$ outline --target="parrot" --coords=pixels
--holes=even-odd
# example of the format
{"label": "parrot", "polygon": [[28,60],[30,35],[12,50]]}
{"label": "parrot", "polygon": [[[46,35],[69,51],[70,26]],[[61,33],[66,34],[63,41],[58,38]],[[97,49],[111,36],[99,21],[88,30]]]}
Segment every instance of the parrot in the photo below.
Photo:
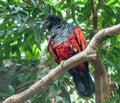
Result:
{"label": "parrot", "polygon": [[[46,30],[47,29],[50,35],[48,45],[48,50],[51,55],[54,59],[56,63],[60,64],[63,60],[66,60],[82,51],[86,49],[86,40],[84,34],[82,30],[79,26],[75,25],[72,24],[67,22],[62,18],[53,14],[49,14],[47,18],[43,21],[42,26],[42,30]],[[73,77],[73,81],[78,94],[79,95],[82,97],[90,97],[95,91],[95,89],[94,82],[90,74],[88,65],[89,67],[88,61],[83,62],[85,63],[80,63],[80,64],[74,67],[67,71]]]}

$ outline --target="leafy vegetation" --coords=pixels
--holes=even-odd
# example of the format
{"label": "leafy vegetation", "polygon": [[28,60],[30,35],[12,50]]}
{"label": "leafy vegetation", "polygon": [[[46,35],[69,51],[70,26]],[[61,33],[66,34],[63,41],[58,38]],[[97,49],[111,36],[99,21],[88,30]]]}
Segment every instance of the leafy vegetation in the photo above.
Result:
{"label": "leafy vegetation", "polygon": [[[0,101],[7,98],[7,97],[26,89],[32,84],[47,74],[50,70],[56,66],[54,61],[49,54],[47,50],[47,41],[46,37],[50,37],[49,36],[48,32],[42,33],[40,29],[41,22],[46,18],[46,16],[52,13],[56,14],[62,17],[67,21],[71,23],[75,23],[75,24],[80,26],[84,32],[85,35],[88,42],[90,41],[89,37],[93,30],[93,16],[92,11],[91,4],[90,0],[32,0],[1,0],[0,3]],[[25,103],[41,103],[50,103],[53,98],[59,103],[82,103],[85,101],[89,101],[90,103],[94,103],[94,96],[88,100],[84,100],[79,97],[76,92],[73,84],[72,79],[68,73],[66,73],[61,77],[47,90],[30,99]],[[99,51],[101,55],[102,61],[112,79],[117,82],[120,88],[120,68],[119,70],[120,65],[119,60],[120,62],[120,57],[119,53],[120,49],[120,36],[119,36],[108,39],[101,46]],[[98,28],[101,29],[120,23],[120,0],[101,0],[100,7],[98,11]],[[120,89],[115,93],[111,93],[112,96],[111,101],[116,101],[116,103],[120,100]],[[94,6],[97,6],[97,2],[96,0]],[[92,67],[90,65],[91,71],[93,71]]]}

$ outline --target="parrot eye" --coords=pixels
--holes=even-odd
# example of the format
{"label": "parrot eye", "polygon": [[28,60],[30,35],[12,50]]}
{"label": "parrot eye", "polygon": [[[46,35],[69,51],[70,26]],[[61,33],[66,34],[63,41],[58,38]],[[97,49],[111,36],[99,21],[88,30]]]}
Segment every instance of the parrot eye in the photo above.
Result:
{"label": "parrot eye", "polygon": [[49,26],[50,25],[50,21],[47,20],[44,22],[45,26]]}

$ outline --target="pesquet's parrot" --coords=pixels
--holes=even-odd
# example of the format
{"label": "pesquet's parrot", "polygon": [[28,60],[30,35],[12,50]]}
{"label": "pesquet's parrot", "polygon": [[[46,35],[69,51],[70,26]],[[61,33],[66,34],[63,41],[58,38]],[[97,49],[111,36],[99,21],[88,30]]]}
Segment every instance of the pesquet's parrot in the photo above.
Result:
{"label": "pesquet's parrot", "polygon": [[[86,48],[86,41],[83,33],[80,27],[68,23],[59,17],[53,14],[50,14],[45,20],[42,25],[42,30],[48,29],[48,30],[50,33],[50,38],[48,46],[48,50],[53,58],[54,58],[57,63],[60,64],[62,60],[65,60],[69,58],[82,51]],[[89,73],[88,63],[87,61],[85,62],[80,64],[70,69],[68,72],[73,76],[73,80],[75,84],[76,90],[77,88],[78,94],[82,97],[90,97],[95,91],[94,83]]]}

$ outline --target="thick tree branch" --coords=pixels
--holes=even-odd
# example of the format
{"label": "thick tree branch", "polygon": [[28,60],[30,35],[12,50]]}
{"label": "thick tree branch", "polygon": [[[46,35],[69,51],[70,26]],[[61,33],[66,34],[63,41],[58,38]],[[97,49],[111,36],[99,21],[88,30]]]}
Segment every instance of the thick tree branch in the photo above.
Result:
{"label": "thick tree branch", "polygon": [[[105,72],[105,67],[102,65],[99,53],[97,53],[97,57],[96,60],[92,60],[91,62],[93,66],[95,69],[94,75],[95,77],[94,76],[95,80],[95,85],[96,89],[95,96],[96,98],[95,99],[96,103],[102,103],[102,102],[110,99],[110,89],[111,87],[106,84],[109,84],[110,80],[110,78],[108,78],[108,75],[106,71]],[[90,36],[91,39],[95,34],[95,33],[98,29],[98,11],[100,7],[102,0],[98,0],[97,6],[95,8],[95,5],[94,0],[91,0],[91,5],[93,17],[93,24],[94,30],[92,31],[94,31]]]}
{"label": "thick tree branch", "polygon": [[111,27],[101,30],[97,33],[96,34],[92,39],[88,46],[87,47],[84,51],[72,57],[67,60],[64,61],[59,65],[55,68],[51,70],[48,74],[49,75],[47,75],[40,80],[24,91],[18,94],[16,94],[8,98],[4,101],[2,102],[5,103],[22,103],[28,99],[29,99],[38,93],[45,90],[47,88],[51,86],[55,80],[57,80],[63,73],[76,65],[78,65],[78,64],[86,61],[89,60],[94,59],[92,60],[96,59],[96,57],[97,49],[101,42],[108,38],[112,37],[113,36],[117,36],[115,35],[120,34],[120,24],[117,25],[112,27]]}

